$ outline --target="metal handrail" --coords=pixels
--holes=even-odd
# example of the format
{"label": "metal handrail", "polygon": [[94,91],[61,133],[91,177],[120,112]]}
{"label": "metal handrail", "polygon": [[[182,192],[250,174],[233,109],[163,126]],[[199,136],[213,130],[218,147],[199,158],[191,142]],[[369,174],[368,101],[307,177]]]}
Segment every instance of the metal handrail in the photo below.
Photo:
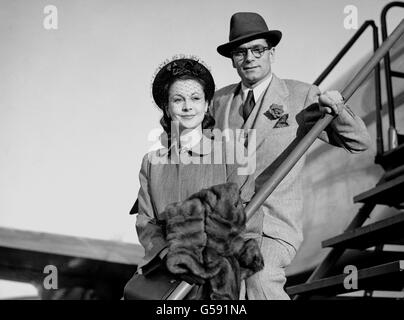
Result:
{"label": "metal handrail", "polygon": [[[364,79],[371,71],[372,66],[374,68],[379,60],[381,60],[388,51],[394,44],[404,33],[404,18],[392,33],[382,44],[379,49],[375,52],[371,58],[359,72],[343,92],[353,93],[352,88],[356,87],[353,84],[354,81],[359,82],[360,78]],[[322,278],[329,270],[329,266],[324,264],[319,264],[306,282],[306,283],[310,283],[317,279]],[[334,249],[329,252],[323,261],[335,261],[341,255],[341,250]],[[349,228],[350,229],[357,225],[357,222],[352,222]],[[295,299],[299,299],[299,296],[296,296]]]}
{"label": "metal handrail", "polygon": [[[396,76],[396,72],[392,72],[391,67],[390,53],[388,51],[384,58],[384,64],[386,84],[387,99],[388,105],[389,127],[389,150],[390,150],[396,147],[396,129],[395,116],[394,112],[395,108],[393,93],[392,83],[391,76]],[[404,3],[396,1],[388,4],[384,7],[381,13],[381,22],[382,40],[384,41],[387,37],[387,23],[386,21],[387,13],[391,8],[396,7],[400,7],[404,8]],[[401,73],[397,73],[398,77]]]}
{"label": "metal handrail", "polygon": [[[334,118],[332,115],[326,114],[323,118],[318,121],[299,143],[296,147],[252,199],[246,208],[247,219],[249,219],[252,215],[260,206],[289,172],[318,136],[330,123]],[[351,81],[341,92],[346,101],[348,100],[366,78],[377,66],[379,62],[398,39],[404,32],[404,18],[398,26],[376,51],[372,56]]]}
{"label": "metal handrail", "polygon": [[[374,21],[372,20],[366,20],[330,63],[324,70],[320,75],[314,82],[313,84],[319,86],[325,78],[326,78],[339,62],[352,47],[357,40],[361,37],[368,27],[372,27],[373,47],[373,51],[375,52],[379,46],[378,29]],[[381,91],[380,68],[380,64],[379,62],[375,69],[375,78],[376,112],[376,121],[377,139],[376,137],[377,152],[376,159],[382,154],[384,149],[383,140],[383,132],[381,116],[382,105],[381,98]]]}
{"label": "metal handrail", "polygon": [[[245,209],[246,216],[248,221],[270,195],[312,144],[318,136],[331,122],[335,117],[327,113],[323,118],[321,118],[303,138],[269,179],[255,195]],[[383,43],[372,56],[341,93],[347,101],[370,73],[393,45],[404,32],[404,18],[398,26],[388,38]],[[167,300],[178,300],[184,298],[194,286],[183,281],[181,283],[181,290],[174,295],[171,295]]]}
{"label": "metal handrail", "polygon": [[353,45],[360,37],[364,33],[368,27],[372,27],[373,31],[373,38],[378,40],[378,33],[376,23],[372,20],[366,20],[356,32],[335,57],[313,83],[315,85],[319,86],[321,83],[329,74],[335,67],[338,63],[345,55],[349,51]]}

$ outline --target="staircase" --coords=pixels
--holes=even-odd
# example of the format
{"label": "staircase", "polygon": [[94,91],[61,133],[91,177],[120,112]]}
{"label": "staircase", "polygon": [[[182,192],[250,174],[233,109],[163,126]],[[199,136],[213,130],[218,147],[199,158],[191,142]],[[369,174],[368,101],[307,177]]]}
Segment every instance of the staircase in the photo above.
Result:
{"label": "staircase", "polygon": [[[388,107],[389,123],[388,134],[389,140],[386,152],[383,146],[383,133],[381,117],[380,68],[375,68],[376,94],[377,148],[375,163],[381,165],[385,172],[375,187],[354,197],[354,202],[363,204],[359,211],[347,228],[344,233],[323,241],[321,246],[331,250],[305,283],[287,287],[286,291],[294,300],[311,299],[342,299],[375,298],[379,296],[385,298],[396,298],[404,299],[404,171],[404,135],[397,133],[394,114],[394,102],[391,81],[392,77],[404,78],[404,73],[391,70],[389,53],[384,58],[386,77],[386,89],[388,97]],[[398,208],[398,214],[370,224],[364,225],[369,216],[378,204]],[[388,10],[393,7],[404,7],[404,2],[392,2],[383,9],[381,16],[383,41],[387,38],[386,23],[386,15]],[[374,33],[374,46],[376,51],[378,46],[377,29],[373,21],[367,21],[353,38],[357,39],[367,26],[372,26]],[[349,47],[344,48],[341,52],[348,50],[354,41],[349,41]],[[321,80],[326,76],[322,74]],[[328,71],[333,68],[329,66]]]}
{"label": "staircase", "polygon": [[[404,210],[393,216],[364,226],[363,224],[377,205],[387,205],[400,209],[404,209],[404,172],[403,167],[404,159],[401,155],[404,144],[388,154],[389,157],[400,157],[401,165],[386,172],[378,184],[373,188],[354,197],[354,203],[363,203],[362,207],[345,232],[322,242],[322,248],[332,248],[327,256],[314,272],[306,283],[288,287],[286,291],[294,299],[320,299],[333,298],[338,295],[365,290],[364,297],[370,297],[373,291],[386,291],[395,292],[404,290],[404,250],[397,252],[383,250],[383,247],[389,247],[404,248]],[[347,266],[354,266],[355,274],[346,270]],[[356,286],[351,285],[349,281],[355,281]],[[395,169],[395,175],[391,174]],[[350,249],[350,257],[347,253]]]}

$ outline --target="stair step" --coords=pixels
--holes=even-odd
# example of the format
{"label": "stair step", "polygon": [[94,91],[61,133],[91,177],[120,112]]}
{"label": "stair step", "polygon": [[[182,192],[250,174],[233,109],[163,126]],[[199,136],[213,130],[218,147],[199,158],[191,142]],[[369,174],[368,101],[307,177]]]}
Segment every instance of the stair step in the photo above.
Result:
{"label": "stair step", "polygon": [[400,144],[396,148],[386,152],[382,155],[377,157],[376,162],[378,164],[379,164],[387,171],[397,167],[402,164],[403,164],[404,154],[404,143]]}
{"label": "stair step", "polygon": [[344,272],[344,268],[348,265],[355,265],[358,269],[362,269],[371,268],[371,267],[384,264],[401,260],[404,260],[404,251],[388,251],[373,249],[362,250],[354,249],[347,249],[327,275],[327,277],[341,274]]}
{"label": "stair step", "polygon": [[392,206],[398,206],[404,203],[404,175],[402,175],[384,183],[380,184],[373,188],[369,190],[354,197],[354,203],[371,203],[382,204]]}
{"label": "stair step", "polygon": [[322,247],[336,247],[355,248],[359,249],[368,248],[380,244],[404,244],[404,235],[402,231],[404,227],[404,214],[400,213],[392,217],[355,229],[326,240],[322,242]]}
{"label": "stair step", "polygon": [[397,176],[404,175],[404,164],[386,172],[385,173],[382,178],[382,179],[376,186],[385,182],[393,179],[397,177]]}
{"label": "stair step", "polygon": [[[329,271],[326,276],[328,277],[341,274],[344,272],[344,268],[348,265],[355,265],[359,269],[369,268],[376,265],[380,265],[395,261],[404,260],[404,245],[396,248],[386,247],[391,250],[375,250],[369,249],[365,250],[351,249],[346,249],[343,254]],[[315,269],[308,269],[300,273],[288,275],[285,287],[289,287],[305,283],[313,272]]]}
{"label": "stair step", "polygon": [[363,290],[359,290],[352,293],[345,293],[334,296],[329,296],[327,297],[319,295],[317,297],[316,295],[310,296],[310,300],[339,300],[343,301],[354,300],[371,300],[372,302],[379,301],[385,301],[400,300],[400,301],[404,300],[404,291],[385,291],[369,290],[367,291]]}
{"label": "stair step", "polygon": [[290,295],[304,295],[308,294],[313,295],[333,295],[361,290],[377,290],[400,291],[404,285],[404,260],[400,260],[364,269],[358,271],[358,290],[345,289],[344,284],[344,280],[349,274],[341,274],[314,281],[310,283],[306,283],[286,288],[286,292]]}

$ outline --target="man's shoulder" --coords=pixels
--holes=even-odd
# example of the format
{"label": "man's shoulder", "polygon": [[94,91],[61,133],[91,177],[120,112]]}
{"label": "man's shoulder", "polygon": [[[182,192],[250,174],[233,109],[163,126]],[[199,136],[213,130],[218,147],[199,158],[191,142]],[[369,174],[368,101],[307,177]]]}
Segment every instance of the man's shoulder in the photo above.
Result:
{"label": "man's shoulder", "polygon": [[316,87],[315,85],[297,80],[293,79],[282,79],[282,80],[285,84],[290,92],[306,92],[306,93],[311,89]]}
{"label": "man's shoulder", "polygon": [[306,106],[307,102],[314,102],[319,92],[318,87],[309,83],[293,79],[280,79],[281,84],[278,86],[283,89],[283,92],[287,92],[288,100],[289,101],[288,105],[291,110],[295,110],[295,112],[300,112],[303,107]]}
{"label": "man's shoulder", "polygon": [[168,148],[167,148],[163,146],[159,146],[158,148],[150,151],[145,154],[142,161],[145,166],[145,164],[147,165],[150,163],[155,164],[153,163],[158,163],[161,159],[162,158],[166,157],[168,153]]}
{"label": "man's shoulder", "polygon": [[214,99],[218,99],[219,98],[230,94],[234,92],[234,91],[240,83],[234,83],[229,85],[228,85],[219,89],[215,92]]}

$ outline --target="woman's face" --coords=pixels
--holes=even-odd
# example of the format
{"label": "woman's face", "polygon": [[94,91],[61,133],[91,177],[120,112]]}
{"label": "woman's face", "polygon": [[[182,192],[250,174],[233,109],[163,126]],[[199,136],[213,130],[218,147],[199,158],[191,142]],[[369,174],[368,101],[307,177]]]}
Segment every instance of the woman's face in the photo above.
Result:
{"label": "woman's face", "polygon": [[172,121],[179,121],[179,130],[189,129],[193,129],[200,126],[208,109],[208,103],[205,99],[204,91],[202,85],[196,80],[188,79],[190,80],[178,80],[173,83],[169,89],[168,102],[168,112]]}

